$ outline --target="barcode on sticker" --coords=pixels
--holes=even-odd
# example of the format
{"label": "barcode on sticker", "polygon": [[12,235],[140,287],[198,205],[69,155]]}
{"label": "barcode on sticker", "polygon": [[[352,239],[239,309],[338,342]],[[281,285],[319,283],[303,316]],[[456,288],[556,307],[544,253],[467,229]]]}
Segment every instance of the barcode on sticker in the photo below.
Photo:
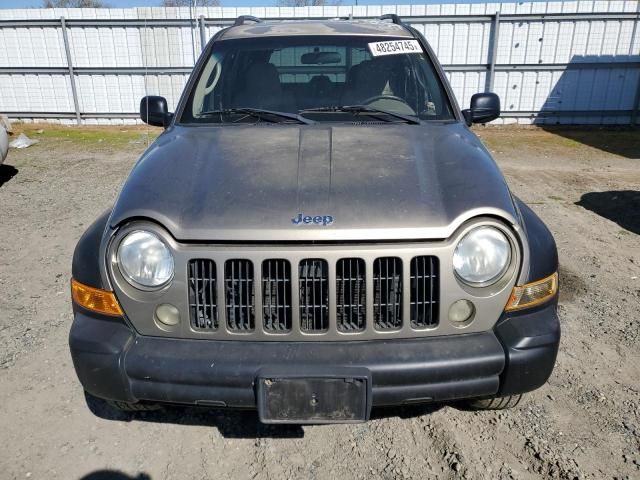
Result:
{"label": "barcode on sticker", "polygon": [[391,41],[387,41],[367,43],[372,56],[378,56],[402,54],[415,53],[422,53],[422,49],[420,43],[416,40],[395,40]]}

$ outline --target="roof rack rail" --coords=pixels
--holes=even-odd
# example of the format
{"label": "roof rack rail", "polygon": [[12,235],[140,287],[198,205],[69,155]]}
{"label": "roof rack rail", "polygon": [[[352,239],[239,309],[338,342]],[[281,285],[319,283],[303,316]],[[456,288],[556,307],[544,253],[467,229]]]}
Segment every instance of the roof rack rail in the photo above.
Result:
{"label": "roof rack rail", "polygon": [[395,14],[385,14],[380,17],[379,20],[392,20],[392,23],[400,25],[403,25],[403,23],[399,16]]}
{"label": "roof rack rail", "polygon": [[238,26],[246,24],[244,23],[248,21],[249,21],[257,23],[261,23],[264,21],[263,20],[257,17],[249,15],[243,15],[238,17],[237,17],[234,23],[234,26]]}

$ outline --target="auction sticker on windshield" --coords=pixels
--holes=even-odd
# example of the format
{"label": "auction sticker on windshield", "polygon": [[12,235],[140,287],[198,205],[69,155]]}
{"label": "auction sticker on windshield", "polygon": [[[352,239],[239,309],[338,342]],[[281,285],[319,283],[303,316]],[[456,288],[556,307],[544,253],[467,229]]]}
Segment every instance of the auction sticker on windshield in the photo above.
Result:
{"label": "auction sticker on windshield", "polygon": [[392,41],[385,41],[368,43],[369,50],[374,57],[388,55],[414,53],[421,53],[422,49],[420,43],[416,40],[394,40]]}

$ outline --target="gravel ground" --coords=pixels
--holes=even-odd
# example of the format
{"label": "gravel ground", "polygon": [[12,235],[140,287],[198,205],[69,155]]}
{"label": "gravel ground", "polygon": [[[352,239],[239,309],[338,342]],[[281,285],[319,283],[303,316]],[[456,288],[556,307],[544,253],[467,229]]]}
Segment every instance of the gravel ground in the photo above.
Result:
{"label": "gravel ground", "polygon": [[543,218],[555,235],[560,252],[562,285],[560,305],[563,339],[555,371],[547,385],[528,396],[516,409],[503,412],[471,412],[449,405],[375,411],[372,422],[355,426],[267,427],[259,424],[254,413],[176,408],[159,414],[117,415],[97,403],[88,408],[71,362],[66,339],[72,319],[68,287],[72,251],[77,240],[94,218],[112,203],[119,187],[146,143],[143,129],[76,129],[48,126],[28,126],[27,133],[41,142],[23,151],[12,151],[0,171],[0,366],[0,478],[87,479],[306,478],[453,478],[484,479],[583,478],[640,479],[640,355],[638,351],[640,310],[640,132],[587,130],[479,129],[479,133],[496,156],[513,190]]}

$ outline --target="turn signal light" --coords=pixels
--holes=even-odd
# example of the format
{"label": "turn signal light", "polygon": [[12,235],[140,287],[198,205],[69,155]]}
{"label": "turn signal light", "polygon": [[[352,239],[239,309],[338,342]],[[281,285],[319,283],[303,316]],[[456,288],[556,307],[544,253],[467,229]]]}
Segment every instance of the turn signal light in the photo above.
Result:
{"label": "turn signal light", "polygon": [[106,291],[88,286],[72,279],[71,284],[72,298],[74,303],[88,310],[105,315],[116,316],[122,316],[123,312],[113,292]]}
{"label": "turn signal light", "polygon": [[521,286],[515,286],[504,311],[514,311],[533,307],[541,304],[551,299],[557,294],[558,288],[558,275],[557,272],[547,278]]}

